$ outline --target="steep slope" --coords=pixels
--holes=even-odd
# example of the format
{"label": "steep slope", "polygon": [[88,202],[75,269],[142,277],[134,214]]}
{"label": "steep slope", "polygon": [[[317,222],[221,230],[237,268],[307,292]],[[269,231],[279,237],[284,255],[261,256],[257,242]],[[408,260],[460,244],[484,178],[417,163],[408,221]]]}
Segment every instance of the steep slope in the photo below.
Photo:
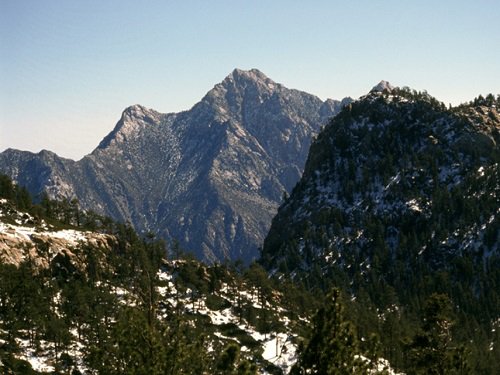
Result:
{"label": "steep slope", "polygon": [[152,231],[167,239],[173,238],[205,260],[242,259],[246,261],[255,258],[284,192],[292,188],[301,175],[311,140],[327,120],[338,112],[350,99],[341,102],[330,100],[324,102],[312,95],[285,87],[271,80],[257,70],[244,71],[236,69],[188,111],[175,114],[162,114],[138,105],[127,108],[115,128],[90,155],[77,162],[63,159],[52,153],[44,151],[37,155],[10,149],[0,155],[0,171],[7,174],[35,194],[46,190],[50,197],[77,198],[84,209],[91,209],[119,220],[129,221],[140,231]]}
{"label": "steep slope", "polygon": [[[500,311],[498,287],[500,258],[500,147],[500,116],[497,109],[500,102],[492,97],[476,99],[473,103],[449,109],[427,94],[385,85],[377,85],[368,95],[351,104],[332,120],[312,145],[303,176],[274,219],[263,249],[262,262],[271,272],[287,274],[308,287],[324,289],[337,285],[363,303],[360,308],[367,312],[372,305],[387,351],[386,356],[391,362],[402,366],[404,359],[396,356],[404,350],[393,338],[385,325],[394,320],[383,320],[390,316],[398,322],[401,336],[405,324],[411,325],[427,298],[434,292],[450,295],[456,307],[455,314],[462,325],[456,330],[462,344],[472,339],[471,351],[475,352],[475,365],[483,367],[498,350],[498,338],[495,333]],[[473,372],[490,371],[476,366]]]}
{"label": "steep slope", "polygon": [[[281,259],[288,261],[287,241],[297,242],[292,247],[301,254],[307,242],[307,232],[324,228],[328,244],[310,249],[309,257],[331,257],[330,249],[348,247],[374,249],[373,238],[375,234],[383,240],[390,239],[386,244],[390,251],[397,249],[402,235],[408,236],[414,230],[427,241],[441,241],[453,233],[436,233],[436,230],[464,229],[471,225],[482,227],[484,232],[495,221],[498,213],[498,170],[500,117],[495,106],[464,106],[449,110],[428,95],[413,93],[408,90],[394,89],[392,93],[375,91],[344,109],[319,136],[312,146],[303,176],[290,197],[280,208],[265,243],[264,256],[269,265],[277,266]],[[466,223],[448,222],[461,216],[466,212],[453,212],[455,199],[464,198],[463,204],[480,205],[483,198],[487,207],[478,206],[480,217],[468,217]],[[308,267],[308,257],[304,257],[290,269]],[[367,221],[374,221],[376,228],[367,228]],[[442,254],[439,245],[432,250]],[[458,253],[466,249],[457,246]],[[482,248],[487,252],[496,248]],[[483,237],[476,233],[478,241]]]}

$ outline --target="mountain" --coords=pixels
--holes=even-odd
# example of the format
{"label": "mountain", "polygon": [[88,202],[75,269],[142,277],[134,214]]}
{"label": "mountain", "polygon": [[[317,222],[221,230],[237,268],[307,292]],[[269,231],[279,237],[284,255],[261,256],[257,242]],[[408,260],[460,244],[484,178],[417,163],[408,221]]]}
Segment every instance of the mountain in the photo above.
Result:
{"label": "mountain", "polygon": [[472,373],[498,373],[488,365],[498,353],[500,337],[496,333],[500,316],[499,272],[500,264],[500,100],[491,95],[454,108],[448,108],[425,92],[421,93],[405,88],[396,88],[384,83],[377,86],[367,95],[343,109],[325,128],[312,144],[303,175],[289,197],[279,208],[263,247],[261,263],[275,276],[286,275],[310,289],[328,290],[332,286],[340,287],[359,306],[358,329],[364,332],[373,330],[382,337],[385,357],[400,370],[412,373],[412,361],[406,345],[415,333],[415,323],[423,313],[422,308],[433,293],[446,294],[451,300],[456,324],[453,330],[456,340],[451,344],[470,352]]}
{"label": "mountain", "polygon": [[193,251],[199,258],[210,261],[229,259],[242,259],[247,262],[256,257],[284,192],[289,192],[301,176],[311,141],[325,122],[351,101],[348,97],[342,101],[322,100],[304,92],[289,89],[273,81],[257,70],[244,71],[236,69],[189,110],[181,113],[162,114],[139,105],[131,106],[125,110],[113,131],[107,135],[93,152],[79,161],[64,159],[46,150],[36,154],[9,149],[0,154],[0,172],[8,175],[35,195],[45,190],[51,198],[77,198],[81,207],[108,215],[117,220],[129,221],[141,232],[153,232],[168,240],[178,239],[183,247]]}
{"label": "mountain", "polygon": [[[383,242],[387,255],[401,248],[401,241],[423,258],[433,255],[435,268],[446,264],[446,258],[469,251],[478,251],[487,256],[497,252],[496,236],[485,243],[484,237],[490,238],[497,231],[498,197],[499,185],[498,168],[500,133],[500,115],[497,109],[497,101],[465,105],[449,109],[427,94],[392,88],[392,91],[373,90],[366,96],[344,108],[323,130],[312,145],[303,176],[288,199],[282,204],[266,239],[263,251],[264,262],[271,268],[287,267],[290,271],[306,269],[320,258],[325,259],[326,265],[335,264],[345,269],[355,264],[342,257],[353,250],[360,251],[365,269],[373,265],[374,252],[380,244],[374,243],[375,239]],[[308,240],[314,231],[323,231],[321,245]],[[408,245],[409,236],[420,236],[416,244]]]}

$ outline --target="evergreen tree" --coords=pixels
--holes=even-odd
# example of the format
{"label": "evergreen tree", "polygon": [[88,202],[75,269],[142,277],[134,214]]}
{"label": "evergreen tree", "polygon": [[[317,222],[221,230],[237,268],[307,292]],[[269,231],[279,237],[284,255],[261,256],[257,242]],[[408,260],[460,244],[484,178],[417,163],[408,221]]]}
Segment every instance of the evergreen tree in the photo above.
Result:
{"label": "evergreen tree", "polygon": [[236,368],[236,363],[239,357],[240,351],[239,347],[234,343],[230,343],[232,344],[228,344],[220,356],[217,365],[217,369],[221,375],[230,375],[234,374],[235,366]]}
{"label": "evergreen tree", "polygon": [[333,290],[326,299],[326,304],[318,310],[312,320],[312,331],[308,342],[301,348],[298,361],[292,369],[291,374],[297,375],[306,374],[316,374],[320,375],[339,374],[351,374],[364,373],[368,371],[367,365],[360,357],[361,352],[353,325],[345,319],[344,308],[338,288]]}
{"label": "evergreen tree", "polygon": [[423,316],[422,328],[415,336],[411,344],[411,362],[412,366],[408,369],[410,374],[428,374],[432,375],[455,374],[464,374],[468,373],[463,350],[452,346],[452,337],[451,330],[453,325],[451,300],[445,295],[434,293],[428,299],[424,307]]}

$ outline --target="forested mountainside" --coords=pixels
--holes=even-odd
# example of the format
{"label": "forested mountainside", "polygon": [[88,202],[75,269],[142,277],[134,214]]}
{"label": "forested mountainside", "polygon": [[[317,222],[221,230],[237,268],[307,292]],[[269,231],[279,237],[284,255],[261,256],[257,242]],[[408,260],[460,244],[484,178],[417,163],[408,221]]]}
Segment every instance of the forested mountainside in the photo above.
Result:
{"label": "forested mountainside", "polygon": [[76,374],[177,374],[228,373],[234,369],[249,374],[263,371],[280,374],[294,363],[298,333],[304,325],[286,306],[286,301],[282,294],[272,288],[263,269],[256,265],[239,273],[223,265],[206,266],[193,259],[183,257],[177,245],[170,252],[177,260],[167,260],[165,244],[151,237],[139,238],[130,226],[119,224],[90,212],[83,212],[70,202],[47,200],[34,206],[27,191],[12,184],[6,176],[0,176],[0,370],[4,373],[26,374],[49,373]]}
{"label": "forested mountainside", "polygon": [[[326,127],[312,144],[303,176],[279,210],[263,247],[261,263],[277,277],[288,277],[309,289],[326,291],[334,285],[351,296],[359,311],[352,316],[360,332],[366,336],[371,332],[381,336],[383,354],[397,369],[409,373],[499,373],[500,343],[498,332],[500,321],[500,145],[500,98],[489,95],[454,108],[448,108],[425,92],[382,85],[342,110]],[[440,350],[430,351],[425,355],[415,356],[414,348],[433,339],[422,334],[428,317],[420,328],[414,323],[426,316],[426,301],[435,307],[434,318],[446,310],[448,318],[435,332],[441,332]],[[436,371],[431,364],[444,363],[453,357],[462,361]]]}
{"label": "forested mountainside", "polygon": [[[74,202],[46,199],[35,205],[26,189],[13,184],[7,176],[0,175],[0,372],[8,374],[162,374],[282,374],[300,370],[309,360],[306,354],[315,356],[316,349],[304,345],[308,340],[310,315],[320,304],[312,295],[290,283],[269,278],[263,268],[255,263],[246,268],[241,263],[205,265],[185,254],[177,244],[168,249],[151,235],[139,237],[130,226],[118,223],[89,211],[81,211]],[[375,345],[361,345],[344,311],[345,302],[337,290],[314,320],[314,327],[343,327],[342,334],[333,341],[336,349],[342,349],[330,363],[371,373],[392,373],[388,362],[380,358]],[[333,347],[325,341],[325,349]],[[302,356],[300,364],[291,369]]]}
{"label": "forested mountainside", "polygon": [[195,253],[200,260],[217,261],[242,259],[247,263],[256,257],[285,191],[289,192],[301,176],[311,141],[322,126],[346,104],[350,102],[349,98],[339,101],[320,99],[304,92],[289,89],[273,81],[257,70],[244,71],[236,69],[189,110],[181,113],[162,114],[138,105],[127,108],[114,129],[91,154],[78,161],[64,159],[49,151],[43,151],[37,154],[10,149],[0,154],[0,172],[5,173],[36,196],[46,191],[51,199],[77,199],[81,207],[123,222],[129,221],[141,233],[152,231],[163,239],[179,241],[183,247]]}

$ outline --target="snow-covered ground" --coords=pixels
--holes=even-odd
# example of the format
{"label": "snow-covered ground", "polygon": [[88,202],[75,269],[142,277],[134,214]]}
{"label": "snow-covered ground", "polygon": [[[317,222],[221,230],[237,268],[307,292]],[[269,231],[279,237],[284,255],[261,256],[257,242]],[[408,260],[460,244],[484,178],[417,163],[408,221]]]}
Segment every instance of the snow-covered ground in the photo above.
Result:
{"label": "snow-covered ground", "polygon": [[[208,316],[214,326],[220,326],[232,323],[233,324],[257,341],[262,349],[262,358],[267,361],[279,367],[287,374],[297,359],[297,346],[291,339],[296,336],[291,330],[289,326],[290,320],[282,314],[285,311],[279,307],[275,308],[276,312],[280,314],[280,319],[285,328],[282,332],[272,332],[265,334],[258,332],[256,328],[243,321],[234,313],[232,307],[243,301],[257,309],[264,308],[259,300],[257,291],[250,288],[241,289],[234,293],[236,291],[225,283],[220,289],[218,293],[219,296],[229,301],[231,306],[220,310],[212,310],[207,307],[205,300],[205,296],[199,300],[193,301],[190,300],[191,291],[188,289],[179,300],[183,305],[187,311],[203,315]],[[172,275],[164,271],[160,271],[159,275],[159,279],[166,282],[168,286],[160,287],[159,291],[166,301],[174,307],[176,303],[176,300],[179,296],[172,279]],[[238,341],[237,338],[229,337],[220,332],[214,332],[219,339]],[[241,349],[244,352],[249,352],[249,349],[243,345]]]}

